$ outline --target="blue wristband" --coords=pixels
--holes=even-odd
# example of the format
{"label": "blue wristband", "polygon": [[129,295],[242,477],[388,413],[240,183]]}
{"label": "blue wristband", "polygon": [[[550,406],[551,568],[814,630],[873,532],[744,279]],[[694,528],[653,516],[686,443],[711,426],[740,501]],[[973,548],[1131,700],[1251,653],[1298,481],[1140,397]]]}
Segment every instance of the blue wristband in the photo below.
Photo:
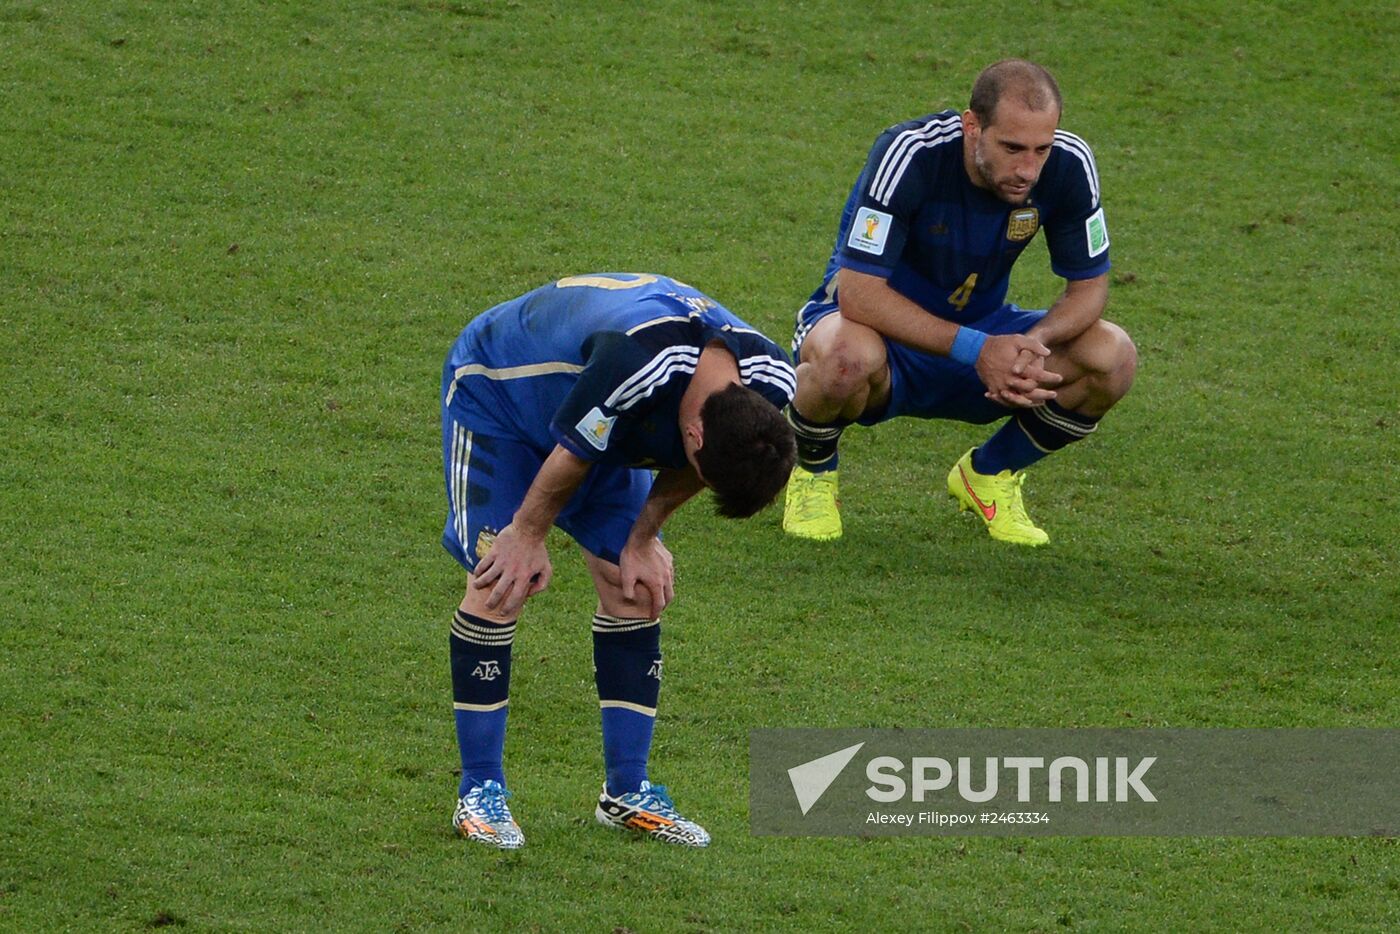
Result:
{"label": "blue wristband", "polygon": [[949,355],[952,359],[969,366],[974,366],[980,354],[983,345],[989,337],[987,333],[960,326],[951,347]]}

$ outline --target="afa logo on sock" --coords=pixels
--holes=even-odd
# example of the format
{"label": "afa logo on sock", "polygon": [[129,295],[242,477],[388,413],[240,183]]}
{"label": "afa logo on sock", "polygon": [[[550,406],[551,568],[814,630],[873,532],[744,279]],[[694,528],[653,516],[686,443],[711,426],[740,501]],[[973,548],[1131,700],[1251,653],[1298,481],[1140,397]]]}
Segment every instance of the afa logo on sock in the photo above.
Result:
{"label": "afa logo on sock", "polygon": [[491,659],[481,661],[473,670],[472,676],[484,681],[492,681],[501,675],[501,670],[498,661]]}

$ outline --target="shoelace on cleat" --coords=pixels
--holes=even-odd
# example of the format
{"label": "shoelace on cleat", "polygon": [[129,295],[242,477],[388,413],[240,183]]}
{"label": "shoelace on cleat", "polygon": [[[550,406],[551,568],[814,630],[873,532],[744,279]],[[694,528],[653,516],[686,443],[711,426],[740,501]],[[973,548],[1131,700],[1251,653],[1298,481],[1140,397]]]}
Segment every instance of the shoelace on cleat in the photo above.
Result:
{"label": "shoelace on cleat", "polygon": [[506,801],[513,794],[494,781],[487,781],[479,790],[476,797],[476,804],[491,822],[506,821],[510,819]]}
{"label": "shoelace on cleat", "polygon": [[646,790],[639,793],[641,797],[640,806],[669,819],[678,818],[678,814],[665,786],[653,785]]}
{"label": "shoelace on cleat", "polygon": [[813,479],[807,481],[799,491],[799,499],[797,505],[797,511],[801,519],[821,518],[825,513],[827,490],[823,489],[830,484],[828,480],[817,480],[814,475]]}
{"label": "shoelace on cleat", "polygon": [[1030,523],[1028,515],[1025,509],[1022,493],[1022,489],[1027,476],[1025,471],[1014,473],[1008,486],[1008,490],[1012,495],[1008,498],[1007,507],[1012,513],[1014,518]]}

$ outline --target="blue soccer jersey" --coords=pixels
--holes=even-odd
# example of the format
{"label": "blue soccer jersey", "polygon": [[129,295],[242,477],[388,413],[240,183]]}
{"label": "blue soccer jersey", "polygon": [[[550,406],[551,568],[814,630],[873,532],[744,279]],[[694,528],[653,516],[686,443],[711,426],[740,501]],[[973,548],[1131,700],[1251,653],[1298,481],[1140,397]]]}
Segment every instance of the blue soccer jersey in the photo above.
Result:
{"label": "blue soccer jersey", "polygon": [[1101,205],[1097,170],[1089,147],[1076,135],[1057,129],[1051,152],[1024,206],[1011,205],[971,182],[964,167],[961,123],[958,111],[948,110],[890,127],[878,138],[843,210],[838,238],[821,287],[813,295],[813,301],[833,301],[833,281],[839,266],[886,278],[894,289],[938,316],[962,324],[972,324],[1005,305],[1011,267],[1039,229],[1044,228],[1054,273],[1068,280],[1090,279],[1109,270],[1108,238]]}
{"label": "blue soccer jersey", "polygon": [[521,441],[543,452],[558,444],[587,461],[617,466],[681,468],[688,466],[677,421],[680,402],[705,346],[718,339],[737,359],[741,382],[782,409],[796,390],[795,373],[782,349],[714,300],[687,285],[660,275],[612,273],[567,277],[482,313],[459,335],[444,365],[443,400],[452,418],[471,432]]}

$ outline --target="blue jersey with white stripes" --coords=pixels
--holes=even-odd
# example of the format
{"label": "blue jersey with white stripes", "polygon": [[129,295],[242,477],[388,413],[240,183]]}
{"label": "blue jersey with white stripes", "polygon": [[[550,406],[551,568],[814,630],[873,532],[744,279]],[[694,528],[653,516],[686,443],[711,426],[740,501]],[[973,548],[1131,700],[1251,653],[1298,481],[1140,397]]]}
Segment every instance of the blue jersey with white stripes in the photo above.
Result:
{"label": "blue jersey with white stripes", "polygon": [[475,433],[520,440],[546,452],[558,443],[586,461],[620,466],[684,468],[687,464],[678,423],[679,405],[704,347],[717,339],[736,357],[742,383],[781,408],[791,399],[796,387],[795,373],[783,350],[710,297],[685,284],[660,275],[607,273],[564,278],[486,311],[471,322],[455,342],[444,365],[444,401],[456,421]]}
{"label": "blue jersey with white stripes", "polygon": [[1091,149],[1076,135],[1057,129],[1050,154],[1024,205],[1012,205],[973,184],[964,167],[961,116],[951,109],[893,126],[878,138],[843,210],[837,241],[821,286],[812,301],[833,302],[835,272],[842,266],[888,279],[891,287],[939,317],[969,325],[1005,305],[1012,266],[1039,229],[1044,229],[1054,273],[1068,280],[1091,279],[1109,270],[1108,237],[1102,211],[1097,171]]}

